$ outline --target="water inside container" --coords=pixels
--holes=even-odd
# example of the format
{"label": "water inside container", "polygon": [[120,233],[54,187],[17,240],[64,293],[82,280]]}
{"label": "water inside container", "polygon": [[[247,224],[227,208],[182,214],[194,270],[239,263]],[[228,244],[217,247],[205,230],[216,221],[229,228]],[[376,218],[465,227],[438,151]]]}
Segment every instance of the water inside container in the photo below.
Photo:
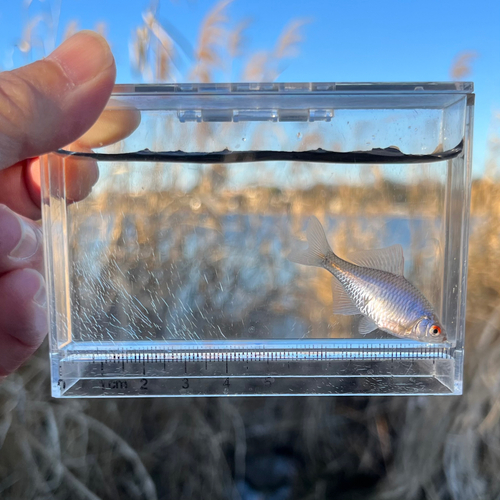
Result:
{"label": "water inside container", "polygon": [[332,275],[324,269],[299,265],[289,261],[287,257],[296,239],[304,239],[309,218],[312,214],[321,221],[331,246],[340,257],[348,257],[354,251],[402,245],[405,262],[405,277],[422,292],[441,315],[443,295],[445,243],[445,193],[449,164],[444,162],[369,166],[318,163],[270,162],[213,165],[131,162],[99,162],[101,181],[89,198],[68,207],[69,250],[71,262],[70,281],[73,341],[193,340],[318,339],[394,339],[379,329],[363,337],[357,330],[360,317],[334,314],[332,304]]}

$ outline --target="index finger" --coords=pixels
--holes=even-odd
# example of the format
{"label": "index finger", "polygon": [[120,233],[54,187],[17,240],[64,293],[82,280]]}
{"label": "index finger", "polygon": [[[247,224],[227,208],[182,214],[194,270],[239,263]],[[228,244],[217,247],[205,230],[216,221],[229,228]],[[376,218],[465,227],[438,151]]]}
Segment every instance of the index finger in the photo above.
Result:
{"label": "index finger", "polygon": [[[127,108],[118,109],[114,107],[110,109],[105,109],[96,122],[84,135],[73,144],[66,148],[75,151],[91,152],[91,148],[106,146],[123,140],[134,132],[140,124],[141,116],[139,110]],[[55,168],[64,169],[64,175],[66,191],[66,197],[69,202],[79,201],[88,196],[99,177],[97,161],[87,158],[68,157]],[[24,175],[27,191],[34,207],[30,207],[29,213],[19,207],[10,207],[23,215],[35,218],[39,217],[41,202],[41,176],[39,159],[33,159],[25,162],[25,171]],[[54,172],[53,175],[62,175],[62,171]],[[2,195],[0,191],[0,204],[2,201]]]}
{"label": "index finger", "polygon": [[77,140],[75,145],[77,151],[79,146],[86,148],[97,148],[116,143],[132,134],[136,130],[140,123],[141,119],[140,111],[134,108],[124,106],[114,99],[110,99],[108,105],[101,114],[95,124]]}

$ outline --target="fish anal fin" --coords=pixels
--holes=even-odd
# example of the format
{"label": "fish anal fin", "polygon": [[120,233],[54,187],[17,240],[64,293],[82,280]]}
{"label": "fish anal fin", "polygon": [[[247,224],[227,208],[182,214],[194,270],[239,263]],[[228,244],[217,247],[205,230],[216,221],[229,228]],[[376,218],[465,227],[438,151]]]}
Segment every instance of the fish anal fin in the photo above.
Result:
{"label": "fish anal fin", "polygon": [[360,311],[352,301],[341,284],[336,278],[332,278],[331,285],[332,290],[333,308],[333,313],[341,315],[353,315],[360,314]]}
{"label": "fish anal fin", "polygon": [[378,327],[376,323],[373,320],[366,316],[363,316],[360,321],[358,327],[359,334],[364,335],[366,335],[377,329]]}
{"label": "fish anal fin", "polygon": [[393,274],[400,275],[404,275],[404,257],[401,245],[396,244],[386,248],[360,251],[349,255],[347,259],[358,266],[367,267],[389,272]]}

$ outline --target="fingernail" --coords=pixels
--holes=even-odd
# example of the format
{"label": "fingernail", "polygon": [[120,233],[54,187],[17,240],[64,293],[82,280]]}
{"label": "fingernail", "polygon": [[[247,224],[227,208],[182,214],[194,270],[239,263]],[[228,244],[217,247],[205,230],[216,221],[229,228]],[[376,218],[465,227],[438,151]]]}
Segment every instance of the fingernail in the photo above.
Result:
{"label": "fingernail", "polygon": [[41,279],[40,282],[40,286],[38,290],[34,296],[33,299],[34,302],[41,307],[45,308],[47,303],[46,293],[46,289],[45,284],[43,279]]}
{"label": "fingernail", "polygon": [[48,330],[48,320],[46,304],[47,304],[46,294],[46,290],[45,281],[40,274],[40,285],[38,290],[34,296],[32,301],[38,306],[33,312],[33,324],[37,332],[41,335],[45,335]]}
{"label": "fingernail", "polygon": [[91,31],[82,31],[77,33],[67,40],[48,56],[47,59],[57,62],[61,67],[71,81],[76,85],[82,84],[94,78],[113,64],[114,59],[108,44],[103,37]]}
{"label": "fingernail", "polygon": [[[21,217],[4,205],[0,205],[0,210],[5,218],[4,224],[5,224],[4,228],[8,228],[14,230],[14,234],[17,233],[20,235],[17,243],[13,249],[9,253],[9,257],[22,260],[31,258],[37,251],[40,243],[40,238],[33,227]],[[18,226],[18,230],[15,229],[16,224]]]}

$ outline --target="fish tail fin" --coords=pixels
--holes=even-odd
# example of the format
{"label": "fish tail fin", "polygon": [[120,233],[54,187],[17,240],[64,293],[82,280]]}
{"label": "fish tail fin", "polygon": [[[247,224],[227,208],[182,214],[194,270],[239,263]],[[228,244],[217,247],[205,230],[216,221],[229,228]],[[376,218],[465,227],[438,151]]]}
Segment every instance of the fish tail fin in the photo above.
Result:
{"label": "fish tail fin", "polygon": [[309,219],[306,233],[308,246],[305,250],[303,247],[303,242],[297,241],[292,245],[292,249],[287,258],[292,262],[304,265],[321,267],[326,255],[333,253],[329,245],[323,228],[319,220],[312,215]]}

